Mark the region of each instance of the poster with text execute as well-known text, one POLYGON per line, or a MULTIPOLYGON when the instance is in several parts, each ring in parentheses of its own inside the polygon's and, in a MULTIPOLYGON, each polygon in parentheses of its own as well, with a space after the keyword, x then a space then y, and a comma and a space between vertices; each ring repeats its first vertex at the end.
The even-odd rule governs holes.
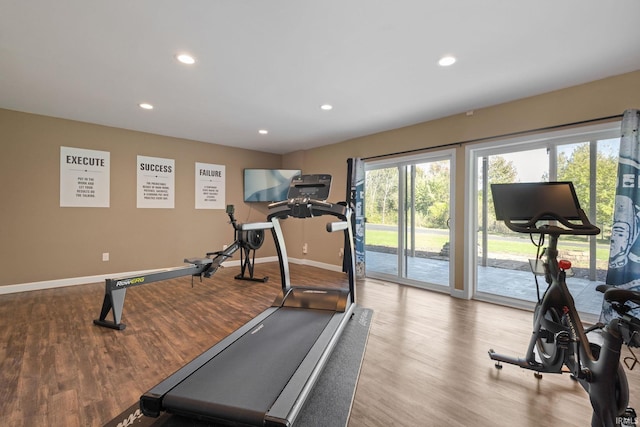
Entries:
POLYGON ((110 152, 101 151, 60 146, 60 207, 109 207, 110 199, 110 152))
POLYGON ((195 209, 225 209, 225 166, 212 164, 200 163, 196 162, 195 167, 195 209))
POLYGON ((162 158, 142 156, 137 156, 137 208, 174 208, 175 194, 175 160, 162 158))

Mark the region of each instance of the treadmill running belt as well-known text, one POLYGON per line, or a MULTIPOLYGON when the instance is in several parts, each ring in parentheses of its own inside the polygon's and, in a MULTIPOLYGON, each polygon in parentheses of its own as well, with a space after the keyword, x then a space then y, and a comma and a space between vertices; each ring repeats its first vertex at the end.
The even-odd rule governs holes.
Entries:
POLYGON ((283 307, 274 312, 260 324, 244 335, 166 394, 163 400, 163 406, 167 411, 196 418, 215 420, 230 420, 251 425, 262 425, 265 414, 269 409, 320 335, 335 312, 328 310, 318 310, 283 307))

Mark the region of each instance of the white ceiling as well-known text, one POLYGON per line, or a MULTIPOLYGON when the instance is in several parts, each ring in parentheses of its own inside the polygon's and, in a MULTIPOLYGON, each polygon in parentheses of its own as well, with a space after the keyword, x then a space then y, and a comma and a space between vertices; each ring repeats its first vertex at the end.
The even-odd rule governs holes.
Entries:
POLYGON ((319 146, 484 107, 640 69, 640 0, 341 0, 0 0, 0 108, 10 109, 274 153, 284 153, 319 146), (198 59, 191 67, 178 63, 174 55, 187 51, 198 59), (455 55, 459 61, 448 69, 436 65, 439 58, 447 54, 455 55), (142 101, 154 104, 154 110, 148 112, 137 107, 142 101), (319 109, 325 102, 335 106, 330 112, 319 109), (258 129, 269 129, 269 135, 258 135, 258 129))

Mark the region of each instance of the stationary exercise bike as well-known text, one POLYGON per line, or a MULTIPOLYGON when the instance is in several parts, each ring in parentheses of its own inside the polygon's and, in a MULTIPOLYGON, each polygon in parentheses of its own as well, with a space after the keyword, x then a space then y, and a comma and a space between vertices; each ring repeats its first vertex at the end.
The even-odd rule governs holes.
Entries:
MULTIPOLYGON (((612 320, 606 325, 598 323, 585 331, 566 283, 566 277, 571 265, 569 261, 559 260, 557 246, 560 235, 597 235, 601 230, 590 222, 580 207, 573 185, 569 182, 541 183, 492 184, 492 191, 497 220, 503 220, 508 228, 518 233, 539 234, 538 255, 531 263, 534 274, 543 275, 549 285, 541 298, 538 286, 538 301, 535 307, 533 332, 525 358, 515 358, 497 354, 491 349, 489 353, 490 358, 496 361, 495 368, 502 369, 502 363, 512 364, 534 371, 537 378, 542 378, 541 373, 570 373, 572 378, 580 383, 589 395, 593 410, 591 427, 609 427, 633 425, 637 422, 635 411, 627 407, 629 399, 628 383, 620 358, 620 352, 623 342, 630 347, 640 347, 640 320, 630 315, 629 311, 640 302, 640 292, 618 289, 602 284, 598 288, 620 317, 612 320), (601 345, 587 338, 588 334, 600 335, 601 345), (549 246, 541 253, 545 236, 549 237, 549 246)), ((634 354, 630 362, 624 360, 630 370, 638 361, 634 354)))

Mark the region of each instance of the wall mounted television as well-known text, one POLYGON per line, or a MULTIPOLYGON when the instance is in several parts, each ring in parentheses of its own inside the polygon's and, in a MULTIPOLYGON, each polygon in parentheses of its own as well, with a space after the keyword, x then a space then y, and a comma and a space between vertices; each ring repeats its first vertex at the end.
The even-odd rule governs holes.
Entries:
POLYGON ((296 176, 301 175, 301 170, 297 169, 244 169, 244 202, 273 202, 286 200, 291 179, 296 176))

